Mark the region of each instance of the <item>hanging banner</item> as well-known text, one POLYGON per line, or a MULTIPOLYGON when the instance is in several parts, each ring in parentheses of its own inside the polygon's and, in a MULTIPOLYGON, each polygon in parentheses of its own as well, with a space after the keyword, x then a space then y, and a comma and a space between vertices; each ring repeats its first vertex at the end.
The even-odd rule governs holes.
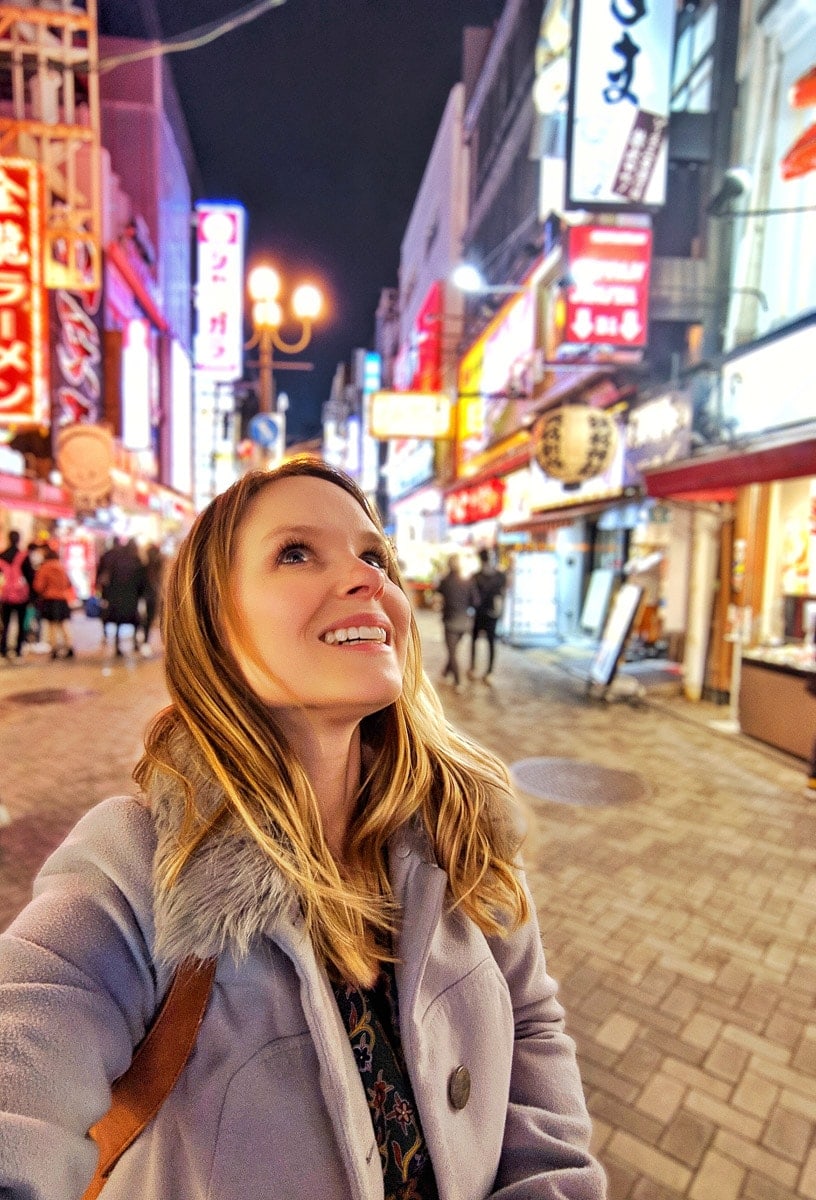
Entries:
POLYGON ((567 134, 567 208, 620 210, 657 208, 665 205, 668 132, 676 2, 670 0, 574 0, 570 99, 567 134))
POLYGON ((0 159, 0 425, 46 425, 49 419, 47 379, 47 316, 42 257, 44 196, 41 169, 32 159, 0 159))

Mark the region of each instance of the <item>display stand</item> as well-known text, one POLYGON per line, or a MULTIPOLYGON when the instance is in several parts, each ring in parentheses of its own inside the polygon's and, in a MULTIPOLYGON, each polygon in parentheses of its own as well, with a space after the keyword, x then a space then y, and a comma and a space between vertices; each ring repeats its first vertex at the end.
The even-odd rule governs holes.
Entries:
POLYGON ((643 588, 633 584, 626 584, 619 589, 606 622, 598 647, 590 665, 587 683, 587 693, 591 694, 593 687, 601 687, 604 698, 613 682, 627 640, 631 633, 643 594, 643 588))

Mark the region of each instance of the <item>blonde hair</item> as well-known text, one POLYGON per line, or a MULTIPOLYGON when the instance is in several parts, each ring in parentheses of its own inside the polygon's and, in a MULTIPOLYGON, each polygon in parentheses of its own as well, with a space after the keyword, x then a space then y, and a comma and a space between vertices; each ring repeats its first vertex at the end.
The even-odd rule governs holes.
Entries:
MULTIPOLYGON (((403 690, 397 701, 362 722, 365 769, 346 862, 341 870, 330 853, 323 834, 317 800, 305 772, 269 709, 249 686, 230 647, 240 643, 240 625, 232 591, 236 536, 250 505, 261 491, 279 479, 308 475, 331 482, 354 497, 381 533, 381 520, 352 479, 322 461, 305 457, 291 460, 273 472, 251 472, 213 500, 195 521, 168 573, 163 622, 166 677, 172 703, 152 721, 134 778, 148 796, 172 778, 183 794, 184 812, 175 850, 159 868, 158 888, 167 891, 177 883, 195 850, 206 838, 246 833, 290 883, 298 897, 316 953, 339 978, 370 985, 381 961, 392 957, 382 948, 399 921, 384 862, 386 840, 415 815, 421 819, 438 863, 448 876, 451 903, 474 921, 486 935, 500 935, 528 918, 528 901, 514 864, 519 841, 512 817, 513 795, 507 771, 499 759, 454 730, 447 722, 440 703, 423 670, 419 634, 412 616, 403 690), (194 787, 177 758, 180 734, 195 745, 199 771, 219 786, 223 798, 216 811, 201 813, 194 787)), ((405 591, 394 556, 387 575, 405 591)))

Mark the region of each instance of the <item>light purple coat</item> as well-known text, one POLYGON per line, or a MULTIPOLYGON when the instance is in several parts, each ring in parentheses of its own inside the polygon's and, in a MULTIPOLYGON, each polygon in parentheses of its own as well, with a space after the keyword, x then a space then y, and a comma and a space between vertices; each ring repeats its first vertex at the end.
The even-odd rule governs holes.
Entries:
MULTIPOLYGON (((175 963, 187 954, 220 955, 214 987, 194 1051, 159 1115, 125 1154, 102 1192, 108 1200, 382 1200, 383 1184, 373 1126, 352 1051, 325 972, 317 963, 293 898, 250 841, 237 837, 204 844, 167 904, 154 904, 153 870, 172 840, 178 806, 158 806, 155 816, 133 798, 116 798, 93 808, 46 863, 35 884, 35 898, 0 939, 0 1194, 18 1200, 79 1200, 95 1168, 95 1148, 84 1133, 109 1107, 110 1082, 125 1070, 157 1007, 175 963)), ((590 1128, 571 1040, 565 1035, 554 982, 547 975, 536 922, 505 939, 485 939, 475 924, 444 905, 446 877, 431 859, 423 834, 407 828, 389 843, 389 875, 404 912, 397 969, 401 1033, 408 1069, 442 1200, 600 1200, 606 1194, 602 1170, 587 1151, 590 1128), (471 1072, 471 1096, 463 1108, 454 1108, 447 1093, 451 1074, 462 1065, 471 1072)))

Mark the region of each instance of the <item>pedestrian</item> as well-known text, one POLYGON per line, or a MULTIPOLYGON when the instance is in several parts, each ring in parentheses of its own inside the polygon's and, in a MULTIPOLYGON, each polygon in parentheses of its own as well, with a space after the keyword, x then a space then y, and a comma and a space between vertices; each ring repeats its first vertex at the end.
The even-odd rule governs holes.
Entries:
POLYGON ((471 582, 462 576, 459 555, 451 554, 448 560, 448 570, 437 585, 436 590, 442 599, 442 618, 445 642, 447 651, 447 661, 442 675, 443 681, 452 675, 455 691, 462 691, 460 668, 458 660, 458 649, 461 639, 469 630, 471 623, 471 611, 475 604, 475 595, 471 582))
POLYGON ((104 566, 100 560, 100 574, 104 582, 104 597, 103 630, 109 624, 114 625, 114 652, 117 657, 123 654, 120 639, 122 626, 133 626, 133 648, 136 649, 140 619, 139 614, 140 603, 146 587, 146 570, 138 551, 135 539, 131 538, 116 545, 105 558, 104 566))
POLYGON ((60 657, 73 658, 74 651, 70 629, 71 606, 70 601, 74 594, 74 589, 66 570, 62 565, 57 551, 50 546, 45 548, 43 563, 38 569, 34 579, 34 588, 38 596, 41 617, 46 626, 46 639, 51 648, 51 658, 55 660, 60 657))
POLYGON ((160 619, 164 576, 166 561, 159 546, 150 543, 145 553, 145 582, 142 600, 143 606, 141 634, 142 634, 141 649, 142 654, 148 657, 152 654, 150 639, 152 629, 156 621, 160 619))
POLYGON ((496 564, 495 551, 483 547, 479 552, 480 570, 471 578, 476 595, 475 608, 471 631, 470 662, 469 679, 477 679, 476 666, 477 644, 480 634, 484 634, 488 647, 487 669, 482 678, 484 683, 490 683, 494 666, 496 631, 503 609, 504 598, 507 586, 507 576, 496 564))
POLYGON ((8 532, 8 545, 0 555, 0 571, 3 575, 0 584, 0 658, 7 660, 12 617, 16 624, 14 652, 18 658, 22 656, 25 637, 25 619, 34 573, 27 551, 20 547, 20 534, 16 529, 8 532))
POLYGON ((108 633, 107 629, 108 623, 107 611, 109 606, 108 591, 110 579, 109 574, 109 565, 118 544, 116 539, 111 539, 107 544, 97 563, 94 591, 94 595, 99 598, 99 618, 102 630, 102 645, 107 644, 108 633))
POLYGON ((34 588, 34 580, 37 570, 44 560, 44 544, 35 541, 29 543, 27 549, 29 562, 31 566, 32 577, 30 583, 28 604, 26 609, 25 624, 26 640, 31 643, 35 649, 39 647, 41 642, 41 620, 39 602, 39 598, 34 588))
POLYGON ((319 460, 302 458, 244 476, 201 512, 168 571, 164 626, 165 676, 172 702, 152 722, 135 776, 142 794, 111 799, 90 810, 39 873, 36 899, 0 938, 0 1179, 10 1195, 35 1199, 81 1197, 97 1158, 86 1133, 110 1104, 110 1081, 125 1071, 179 963, 216 963, 200 1027, 196 1003, 190 1043, 170 1058, 178 1080, 110 1173, 110 1197, 267 1200, 488 1197, 603 1200, 603 1173, 587 1150, 590 1128, 572 1044, 545 963, 533 905, 518 858, 518 827, 506 767, 451 727, 422 668, 420 640, 408 597, 378 516, 352 479, 319 460))

